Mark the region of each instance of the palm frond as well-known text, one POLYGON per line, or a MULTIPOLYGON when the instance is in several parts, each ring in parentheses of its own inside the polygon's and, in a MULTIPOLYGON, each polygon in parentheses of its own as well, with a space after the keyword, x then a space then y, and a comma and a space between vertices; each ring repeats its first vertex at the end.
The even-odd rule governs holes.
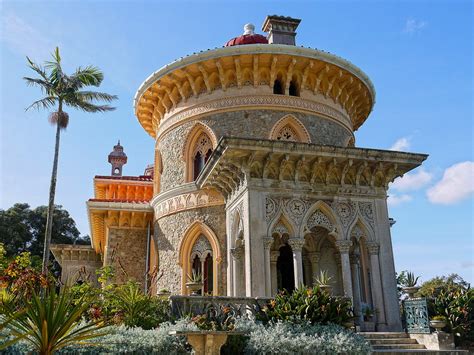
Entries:
POLYGON ((53 96, 49 96, 42 99, 36 101, 26 108, 25 111, 27 111, 30 109, 34 108, 38 110, 41 108, 48 109, 52 108, 55 106, 58 99, 53 96))
POLYGON ((42 92, 49 94, 53 89, 53 87, 49 81, 42 79, 33 78, 29 77, 23 77, 23 78, 26 82, 28 86, 37 86, 41 88, 42 92))
POLYGON ((29 64, 28 66, 38 74, 45 80, 47 81, 48 80, 48 76, 44 68, 43 68, 35 63, 27 56, 28 57, 26 57, 29 64))
POLYGON ((81 99, 77 97, 72 98, 70 97, 66 97, 64 101, 65 104, 71 107, 87 112, 103 112, 112 111, 116 108, 108 105, 96 105, 81 99))
POLYGON ((92 66, 88 66, 84 68, 80 67, 76 69, 76 72, 72 75, 70 77, 71 82, 79 89, 85 86, 89 86, 90 85, 95 86, 99 86, 103 80, 104 76, 102 72, 96 67, 92 66))
POLYGON ((115 95, 111 95, 106 93, 101 92, 87 91, 79 91, 74 94, 81 100, 89 102, 93 100, 102 100, 106 102, 111 102, 119 98, 115 95))

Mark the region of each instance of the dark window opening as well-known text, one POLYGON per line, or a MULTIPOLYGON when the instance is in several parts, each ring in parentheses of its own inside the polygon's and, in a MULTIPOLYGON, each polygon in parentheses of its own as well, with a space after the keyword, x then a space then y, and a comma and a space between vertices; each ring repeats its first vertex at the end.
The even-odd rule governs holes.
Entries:
POLYGON ((293 79, 290 83, 289 90, 289 95, 292 96, 300 96, 300 92, 298 83, 294 80, 293 79))
POLYGON ((283 95, 284 93, 284 88, 282 83, 280 79, 276 79, 274 83, 273 92, 275 94, 279 94, 283 95))
POLYGON ((209 149, 205 155, 205 156, 199 152, 198 151, 194 157, 193 166, 193 180, 196 180, 201 171, 203 170, 204 166, 207 162, 212 153, 212 149, 209 149))
POLYGON ((277 278, 278 290, 286 290, 291 293, 295 288, 294 270, 293 261, 293 255, 292 248, 287 244, 279 248, 280 254, 277 261, 277 278))

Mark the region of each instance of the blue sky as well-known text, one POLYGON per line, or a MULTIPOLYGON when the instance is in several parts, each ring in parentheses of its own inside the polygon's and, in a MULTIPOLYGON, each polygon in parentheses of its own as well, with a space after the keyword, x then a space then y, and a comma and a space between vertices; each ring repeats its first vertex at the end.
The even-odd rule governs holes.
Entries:
POLYGON ((104 114, 87 114, 70 110, 70 126, 62 136, 56 202, 70 211, 82 234, 89 234, 85 201, 93 195, 92 180, 95 174, 110 174, 107 156, 119 138, 129 158, 123 174, 139 175, 153 159, 153 141, 139 125, 133 113, 132 102, 136 89, 152 72, 179 57, 223 45, 227 40, 240 34, 245 23, 252 22, 259 29, 266 15, 277 14, 301 18, 296 44, 331 52, 349 60, 368 74, 377 90, 377 100, 373 113, 356 134, 356 146, 387 149, 394 148, 431 155, 422 167, 392 185, 390 192, 390 215, 397 220, 392 235, 397 270, 412 270, 426 280, 433 276, 456 272, 470 282, 474 282, 473 213, 473 9, 471 1, 307 1, 228 1, 210 2, 104 1, 0 1, 1 30, 0 35, 1 61, 0 65, 1 165, 0 208, 7 208, 16 202, 26 202, 35 207, 47 203, 54 139, 54 128, 47 123, 47 112, 25 111, 26 107, 41 95, 38 89, 27 87, 21 77, 31 74, 26 67, 25 55, 39 62, 46 61, 56 44, 60 47, 65 69, 70 72, 80 65, 94 64, 104 71, 106 77, 100 90, 118 95, 117 111, 104 114))

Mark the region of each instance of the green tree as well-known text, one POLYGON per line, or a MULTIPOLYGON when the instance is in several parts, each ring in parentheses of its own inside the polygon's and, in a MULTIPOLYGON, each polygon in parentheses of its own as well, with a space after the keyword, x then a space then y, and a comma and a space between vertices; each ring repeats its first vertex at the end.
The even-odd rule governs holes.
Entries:
POLYGON ((93 66, 88 66, 84 68, 79 67, 71 76, 64 73, 61 64, 61 59, 58 46, 52 56, 54 60, 46 62, 44 67, 39 66, 27 57, 28 66, 39 76, 35 78, 29 77, 24 77, 28 85, 40 87, 45 97, 32 103, 27 109, 33 108, 40 109, 40 108, 49 110, 54 108, 58 110, 51 113, 49 117, 50 122, 56 126, 55 146, 52 171, 44 241, 42 273, 47 274, 53 225, 53 218, 55 194, 61 129, 65 129, 69 121, 69 115, 63 109, 64 105, 87 112, 104 112, 116 109, 108 105, 100 105, 95 102, 102 101, 108 103, 118 98, 117 96, 99 92, 84 90, 85 87, 92 86, 99 87, 103 80, 103 73, 97 68, 93 66))
MULTIPOLYGON (((47 215, 47 206, 40 206, 31 210, 29 205, 24 203, 18 203, 6 210, 0 210, 0 243, 2 243, 5 249, 7 258, 10 258, 23 252, 30 252, 33 257, 42 257, 44 246, 44 236, 46 227, 47 215)), ((68 212, 59 205, 54 207, 53 230, 51 237, 52 243, 75 244, 90 244, 90 239, 88 236, 80 237, 80 233, 76 226, 75 222, 68 212)))
POLYGON ((437 276, 423 283, 420 288, 418 292, 416 293, 416 297, 420 297, 435 298, 439 296, 443 292, 448 292, 461 289, 465 290, 469 288, 469 284, 463 278, 457 274, 454 273, 447 276, 437 276))

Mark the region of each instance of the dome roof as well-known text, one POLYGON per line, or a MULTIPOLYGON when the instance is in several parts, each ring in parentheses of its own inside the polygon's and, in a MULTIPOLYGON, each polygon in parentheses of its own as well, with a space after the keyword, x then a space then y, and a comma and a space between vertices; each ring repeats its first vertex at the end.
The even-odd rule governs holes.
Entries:
POLYGON ((243 34, 228 41, 225 45, 226 47, 231 46, 241 45, 254 44, 268 44, 268 41, 266 37, 262 35, 254 33, 255 27, 253 24, 246 24, 244 27, 244 34, 243 34))

